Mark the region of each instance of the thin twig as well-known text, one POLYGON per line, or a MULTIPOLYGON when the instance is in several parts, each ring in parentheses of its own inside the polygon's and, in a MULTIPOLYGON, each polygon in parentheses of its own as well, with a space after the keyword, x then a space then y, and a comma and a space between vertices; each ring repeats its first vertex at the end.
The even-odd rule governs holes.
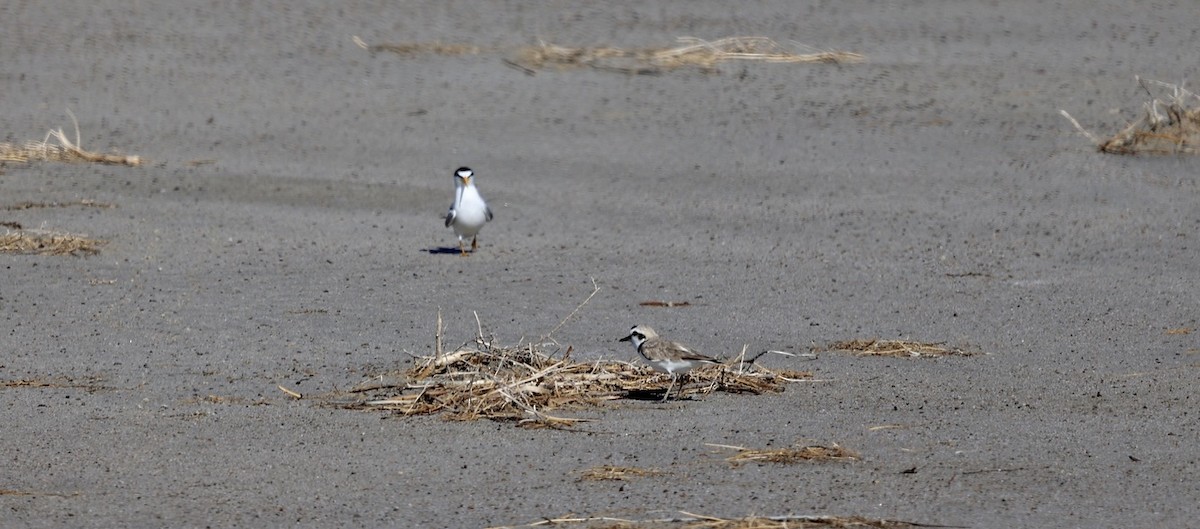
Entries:
POLYGON ((561 328, 581 309, 598 293, 600 289, 594 277, 591 278, 594 289, 575 309, 560 321, 558 325, 539 339, 539 341, 545 341, 550 339, 554 333, 558 331, 561 328))

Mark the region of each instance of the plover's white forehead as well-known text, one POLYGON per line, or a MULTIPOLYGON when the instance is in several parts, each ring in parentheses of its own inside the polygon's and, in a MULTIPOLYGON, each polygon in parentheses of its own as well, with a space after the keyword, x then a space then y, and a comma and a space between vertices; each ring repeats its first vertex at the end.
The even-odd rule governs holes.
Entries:
POLYGON ((653 329, 648 326, 643 324, 632 326, 630 333, 631 336, 636 336, 644 339, 657 337, 657 333, 653 329))

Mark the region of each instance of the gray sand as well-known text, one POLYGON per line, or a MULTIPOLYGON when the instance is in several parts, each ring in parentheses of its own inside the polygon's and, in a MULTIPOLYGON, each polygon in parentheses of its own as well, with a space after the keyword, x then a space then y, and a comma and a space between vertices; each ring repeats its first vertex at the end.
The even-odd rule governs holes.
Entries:
POLYGON ((690 512, 723 517, 798 514, 862 516, 975 527, 1184 527, 1200 512, 1200 429, 1197 422, 1198 333, 1168 333, 1199 327, 1197 159, 1100 156, 1056 111, 1063 108, 1097 132, 1115 131, 1142 110, 1135 75, 1172 82, 1197 79, 1195 5, 1118 2, 757 2, 737 9, 724 2, 398 2, 267 2, 211 5, 17 0, 0 4, 1 141, 22 142, 71 125, 66 108, 78 115, 84 147, 138 154, 153 161, 141 168, 53 163, 3 166, 1 203, 95 200, 117 208, 64 207, 2 212, 0 220, 109 239, 97 257, 2 256, 0 379, 56 381, 57 386, 0 388, 0 527, 224 527, 313 526, 474 527, 522 524, 570 513, 644 520, 690 512), (452 345, 471 339, 478 319, 499 342, 513 344, 548 332, 591 292, 593 277, 603 290, 553 337, 581 358, 634 358, 617 339, 638 322, 718 357, 749 347, 803 352, 835 340, 878 337, 943 342, 987 352, 985 356, 932 360, 859 358, 827 351, 812 361, 771 357, 769 366, 812 370, 819 381, 794 384, 779 395, 714 395, 664 404, 629 400, 591 413, 581 432, 530 430, 495 422, 460 423, 344 410, 286 397, 277 384, 311 395, 352 387, 373 373, 411 367, 411 355, 430 354, 439 307, 452 345), (722 64, 716 74, 688 68, 654 77, 578 69, 527 75, 502 63, 509 51, 542 40, 560 45, 669 46, 678 35, 712 39, 754 34, 863 53, 870 62, 857 65, 722 64), (496 215, 470 258, 430 251, 455 245, 441 222, 458 165, 472 166, 496 215), (730 467, 708 443, 780 448, 796 442, 839 443, 862 454, 861 462, 730 467), (371 54, 351 42, 356 34, 369 43, 465 43, 490 50, 463 56, 371 54), (667 474, 625 482, 578 482, 580 470, 604 464, 659 468, 667 474), (691 301, 692 307, 669 309, 638 306, 651 299, 691 301))

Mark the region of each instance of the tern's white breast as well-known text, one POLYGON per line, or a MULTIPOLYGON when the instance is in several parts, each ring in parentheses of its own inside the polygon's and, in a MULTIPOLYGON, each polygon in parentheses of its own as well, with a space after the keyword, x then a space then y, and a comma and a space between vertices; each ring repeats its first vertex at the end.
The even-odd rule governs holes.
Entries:
POLYGON ((462 188, 453 225, 456 234, 467 236, 474 236, 487 221, 486 214, 487 205, 474 185, 462 188))

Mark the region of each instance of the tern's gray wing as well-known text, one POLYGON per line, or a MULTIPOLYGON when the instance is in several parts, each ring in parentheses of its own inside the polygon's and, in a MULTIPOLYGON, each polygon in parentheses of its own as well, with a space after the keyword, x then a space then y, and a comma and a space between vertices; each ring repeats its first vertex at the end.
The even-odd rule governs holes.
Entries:
POLYGON ((491 221, 493 218, 493 214, 489 207, 485 206, 485 210, 486 218, 487 221, 491 221))
POLYGON ((457 214, 457 213, 452 204, 449 209, 447 214, 445 218, 445 227, 450 227, 452 224, 457 214))

